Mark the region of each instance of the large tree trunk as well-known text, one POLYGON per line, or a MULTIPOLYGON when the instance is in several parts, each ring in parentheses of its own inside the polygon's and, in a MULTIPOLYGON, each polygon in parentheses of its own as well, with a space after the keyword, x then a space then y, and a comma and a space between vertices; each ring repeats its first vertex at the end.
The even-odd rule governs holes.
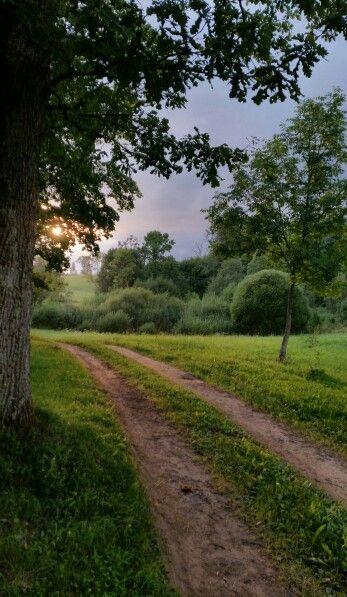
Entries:
POLYGON ((32 40, 18 20, 15 9, 7 8, 0 8, 0 209, 0 428, 14 428, 25 425, 31 418, 31 402, 29 368, 29 337, 31 317, 33 255, 38 193, 37 183, 40 141, 42 133, 46 99, 47 68, 44 64, 47 59, 40 54, 39 44, 32 40))
POLYGON ((279 358, 280 362, 284 362, 286 358, 287 349, 290 335, 291 331, 292 315, 292 310, 293 296, 295 285, 294 283, 291 283, 288 288, 287 305, 286 318, 285 329, 280 351, 279 358))

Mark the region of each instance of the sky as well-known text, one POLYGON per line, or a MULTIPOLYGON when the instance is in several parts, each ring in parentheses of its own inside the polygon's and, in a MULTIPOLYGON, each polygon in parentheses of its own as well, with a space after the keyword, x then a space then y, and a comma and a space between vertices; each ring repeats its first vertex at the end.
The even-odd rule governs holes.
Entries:
MULTIPOLYGON (((173 253, 178 260, 207 251, 206 231, 206 222, 200 210, 211 205, 216 190, 202 184, 193 173, 184 173, 172 176, 168 181, 145 172, 137 174, 136 179, 143 196, 138 199, 132 212, 122 214, 115 233, 113 237, 101 243, 101 251, 105 252, 130 235, 134 235, 141 241, 148 231, 155 229, 168 233, 176 242, 173 253)), ((296 103, 290 100, 272 105, 267 103, 257 106, 250 100, 242 104, 229 98, 227 86, 217 81, 212 88, 206 84, 194 89, 188 96, 189 100, 186 108, 168 113, 173 132, 179 137, 193 130, 194 126, 209 133, 213 144, 226 143, 232 147, 246 147, 253 136, 264 140, 279 131, 279 124, 294 113, 296 103)), ((338 86, 347 94, 347 45, 345 40, 339 39, 331 45, 329 55, 316 66, 310 79, 301 78, 301 89, 305 97, 313 97, 327 94, 333 87, 338 86)), ((225 190, 231 182, 230 175, 226 174, 219 190, 225 190)))

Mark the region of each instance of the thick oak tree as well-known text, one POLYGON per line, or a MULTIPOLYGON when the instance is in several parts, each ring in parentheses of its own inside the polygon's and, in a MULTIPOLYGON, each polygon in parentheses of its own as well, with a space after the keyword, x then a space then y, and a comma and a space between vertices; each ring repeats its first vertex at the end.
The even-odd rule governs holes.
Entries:
POLYGON ((347 31, 345 0, 272 0, 244 2, 240 0, 154 0, 146 11, 131 0, 0 0, 0 402, 0 426, 5 427, 22 426, 30 419, 31 407, 29 377, 29 334, 31 311, 32 264, 35 249, 55 267, 63 265, 65 249, 77 239, 92 249, 102 234, 110 234, 118 217, 118 210, 131 209, 139 192, 132 178, 135 168, 146 169, 163 176, 193 167, 204 183, 218 184, 218 166, 231 166, 244 158, 242 152, 223 146, 211 148, 208 136, 196 130, 183 139, 177 139, 170 133, 168 121, 160 116, 160 107, 176 108, 184 106, 188 89, 202 81, 218 77, 230 84, 230 96, 243 101, 250 90, 255 102, 283 100, 286 96, 299 97, 298 77, 302 69, 307 76, 325 51, 321 43, 347 31), (59 226, 63 233, 56 243, 51 231, 59 226), (293 27, 299 17, 304 17, 305 30, 293 27), (108 199, 114 199, 117 207, 111 207, 108 199))

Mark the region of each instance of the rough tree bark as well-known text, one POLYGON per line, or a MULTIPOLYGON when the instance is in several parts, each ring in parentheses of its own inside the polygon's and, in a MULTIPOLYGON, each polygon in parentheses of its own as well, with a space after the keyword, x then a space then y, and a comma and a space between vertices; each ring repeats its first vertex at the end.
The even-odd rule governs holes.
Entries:
POLYGON ((292 307, 295 284, 291 283, 288 289, 286 318, 285 329, 280 351, 279 354, 279 358, 280 362, 284 362, 286 358, 288 343, 291 331, 292 315, 292 307))
POLYGON ((0 7, 0 195, 0 428, 10 428, 23 427, 31 418, 31 399, 29 369, 29 340, 32 294, 32 275, 36 213, 37 209, 37 182, 40 141, 42 133, 46 99, 47 61, 40 48, 30 37, 14 11, 8 9, 0 7))

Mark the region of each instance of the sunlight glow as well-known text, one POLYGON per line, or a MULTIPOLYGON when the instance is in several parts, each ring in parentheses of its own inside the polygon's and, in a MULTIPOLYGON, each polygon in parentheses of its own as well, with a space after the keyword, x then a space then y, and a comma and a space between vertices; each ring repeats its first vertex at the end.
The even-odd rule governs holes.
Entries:
POLYGON ((62 230, 61 226, 57 225, 52 228, 52 234, 56 236, 60 236, 62 234, 62 230))

